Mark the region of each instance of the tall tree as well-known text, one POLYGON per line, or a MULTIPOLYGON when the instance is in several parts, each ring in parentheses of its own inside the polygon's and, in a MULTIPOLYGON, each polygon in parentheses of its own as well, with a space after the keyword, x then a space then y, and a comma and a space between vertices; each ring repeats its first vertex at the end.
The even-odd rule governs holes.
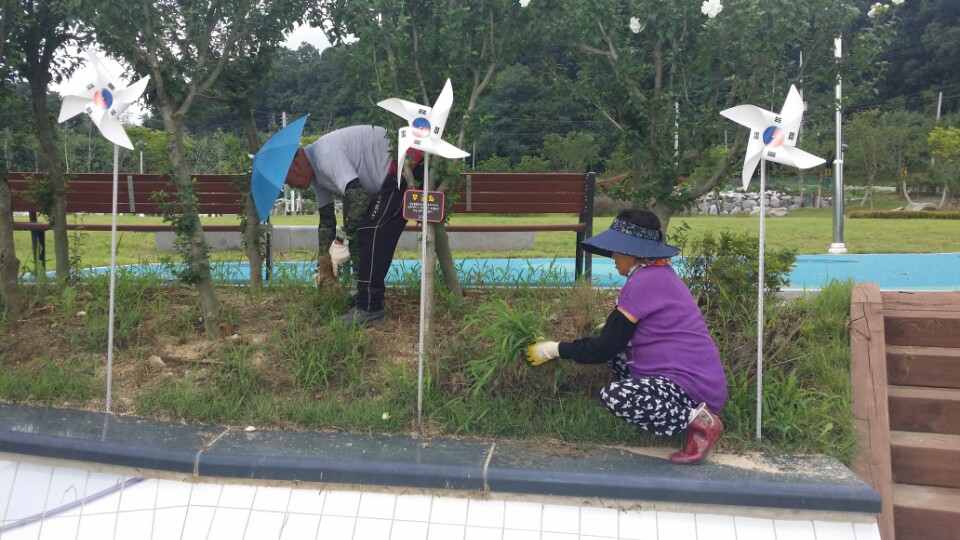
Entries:
POLYGON ((51 82, 58 81, 75 66, 74 61, 57 54, 69 44, 80 44, 84 37, 77 32, 78 3, 71 0, 14 0, 12 8, 16 13, 17 24, 8 29, 11 33, 10 40, 17 48, 18 54, 10 59, 12 69, 29 84, 30 100, 36 121, 37 136, 52 197, 51 219, 53 226, 56 261, 56 274, 60 283, 66 283, 70 273, 68 237, 66 226, 66 187, 55 139, 54 123, 48 100, 48 88, 51 82))
MULTIPOLYGON (((454 144, 462 148, 472 121, 472 115, 481 97, 489 88, 499 70, 515 60, 522 51, 532 55, 539 42, 536 35, 528 31, 528 20, 515 0, 423 0, 412 2, 401 0, 374 1, 340 0, 322 0, 314 23, 327 29, 327 37, 334 45, 356 39, 352 50, 355 60, 369 67, 373 74, 370 88, 365 91, 372 104, 384 98, 399 97, 430 106, 447 78, 452 80, 456 98, 445 128, 447 134, 456 133, 454 144)), ((429 224, 432 233, 427 236, 436 240, 436 252, 447 289, 459 296, 461 292, 446 232, 442 224, 429 224)), ((445 164, 434 165, 430 166, 448 181, 438 185, 441 191, 457 185, 445 164)), ((396 118, 383 111, 376 111, 376 117, 389 119, 384 125, 397 125, 396 118)), ((427 250, 433 255, 432 245, 427 250)))
POLYGON ((738 159, 745 132, 739 129, 727 154, 711 176, 677 197, 673 191, 679 177, 688 177, 712 147, 724 141, 723 132, 733 127, 718 112, 733 105, 750 103, 777 111, 791 83, 805 82, 807 101, 822 91, 824 101, 831 99, 836 72, 833 54, 833 39, 844 33, 845 52, 844 77, 849 81, 871 80, 870 71, 876 66, 867 46, 875 48, 878 24, 885 24, 889 17, 863 23, 866 1, 839 2, 828 0, 782 3, 751 0, 721 0, 634 1, 582 0, 530 0, 528 7, 548 40, 574 44, 580 53, 582 66, 572 88, 593 99, 598 113, 618 129, 632 161, 632 176, 619 195, 658 214, 665 229, 673 212, 713 189, 727 174, 728 165, 738 159), (804 61, 802 68, 797 60, 802 52, 804 61), (855 34, 852 23, 862 24, 855 34))
MULTIPOLYGON (((18 282, 19 262, 14 249, 12 206, 7 174, 7 159, 0 159, 0 295, 5 313, 5 318, 8 326, 15 327, 20 319, 21 306, 18 282)), ((7 31, 12 13, 12 0, 0 0, 0 104, 5 105, 10 93, 8 89, 8 71, 6 67, 9 63, 5 55, 10 53, 7 47, 7 31)))
MULTIPOLYGON (((301 20, 308 4, 306 0, 274 1, 263 5, 261 10, 252 9, 249 14, 248 26, 253 31, 243 37, 238 44, 239 50, 228 59, 221 75, 211 89, 214 95, 226 101, 240 118, 246 142, 252 155, 260 149, 261 142, 254 120, 252 106, 261 96, 261 90, 271 77, 271 68, 277 57, 286 32, 301 20)), ((264 229, 260 224, 249 183, 244 191, 244 245, 250 266, 251 287, 258 293, 262 287, 263 265, 262 254, 264 229)))
POLYGON ((861 208, 869 197, 870 203, 870 208, 874 209, 874 189, 877 178, 881 173, 895 171, 896 166, 892 159, 893 155, 890 150, 890 129, 884 122, 879 110, 874 109, 857 113, 847 125, 846 131, 850 146, 846 156, 852 166, 855 162, 865 176, 867 181, 866 193, 861 201, 861 208))
POLYGON ((940 106, 944 112, 960 110, 960 98, 954 88, 960 83, 960 11, 955 0, 906 0, 898 9, 901 19, 900 30, 889 44, 885 47, 881 58, 890 63, 878 95, 881 106, 888 104, 901 104, 911 110, 924 112, 934 118, 940 106), (943 90, 943 103, 939 101, 943 90))
POLYGON ((911 173, 926 171, 929 165, 930 151, 926 138, 933 126, 933 118, 925 114, 903 110, 896 110, 883 114, 883 120, 888 134, 887 141, 888 150, 893 163, 895 174, 899 179, 902 193, 907 202, 912 202, 909 194, 908 183, 911 173))
POLYGON ((149 97, 162 119, 164 129, 169 135, 169 150, 179 210, 175 219, 188 268, 187 280, 196 286, 199 295, 205 328, 209 336, 216 335, 221 309, 215 292, 207 246, 199 216, 197 200, 184 142, 184 122, 199 96, 211 90, 229 62, 242 51, 241 42, 257 31, 255 23, 271 2, 251 0, 140 0, 136 2, 99 4, 92 17, 97 40, 110 54, 120 57, 138 72, 150 75, 149 97))
POLYGON ((938 126, 929 134, 928 141, 934 155, 938 160, 937 170, 943 181, 942 195, 939 208, 943 207, 951 192, 956 190, 960 184, 960 129, 952 127, 943 128, 938 126))

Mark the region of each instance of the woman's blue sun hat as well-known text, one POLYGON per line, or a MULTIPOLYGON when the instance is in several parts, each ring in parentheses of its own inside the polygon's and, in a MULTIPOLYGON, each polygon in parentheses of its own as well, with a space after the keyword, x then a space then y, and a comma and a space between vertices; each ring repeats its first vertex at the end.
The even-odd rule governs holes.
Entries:
POLYGON ((586 240, 581 243, 584 250, 590 253, 611 257, 614 252, 632 256, 643 259, 650 259, 669 258, 675 256, 680 252, 679 248, 664 243, 662 231, 655 229, 649 229, 618 218, 613 220, 609 229, 586 240))

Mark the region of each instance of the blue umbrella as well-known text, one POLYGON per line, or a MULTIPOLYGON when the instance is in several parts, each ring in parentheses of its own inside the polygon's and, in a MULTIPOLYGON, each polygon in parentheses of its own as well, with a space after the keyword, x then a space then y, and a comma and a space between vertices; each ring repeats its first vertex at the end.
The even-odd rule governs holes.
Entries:
POLYGON ((297 149, 300 147, 300 140, 305 122, 309 115, 305 115, 280 130, 265 143, 253 158, 252 179, 252 194, 260 221, 267 221, 272 207, 283 187, 285 179, 297 149))

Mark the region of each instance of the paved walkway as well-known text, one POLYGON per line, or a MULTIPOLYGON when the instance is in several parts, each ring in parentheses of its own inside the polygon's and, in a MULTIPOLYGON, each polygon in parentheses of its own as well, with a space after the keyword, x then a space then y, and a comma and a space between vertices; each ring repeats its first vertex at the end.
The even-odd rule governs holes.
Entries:
POLYGON ((709 462, 696 466, 677 466, 664 459, 671 449, 572 448, 411 437, 273 431, 239 432, 214 426, 192 426, 89 412, 0 405, 0 458, 0 537, 4 539, 249 538, 398 539, 716 539, 879 540, 875 516, 879 509, 879 496, 835 459, 809 456, 711 456, 709 462))

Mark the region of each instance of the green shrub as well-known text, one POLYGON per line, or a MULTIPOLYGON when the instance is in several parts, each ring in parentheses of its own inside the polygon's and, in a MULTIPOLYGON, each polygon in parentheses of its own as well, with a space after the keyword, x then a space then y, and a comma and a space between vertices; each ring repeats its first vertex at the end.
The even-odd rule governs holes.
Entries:
POLYGON ((848 213, 846 216, 852 219, 925 219, 956 220, 960 219, 960 211, 927 210, 919 211, 899 211, 858 209, 848 213))

